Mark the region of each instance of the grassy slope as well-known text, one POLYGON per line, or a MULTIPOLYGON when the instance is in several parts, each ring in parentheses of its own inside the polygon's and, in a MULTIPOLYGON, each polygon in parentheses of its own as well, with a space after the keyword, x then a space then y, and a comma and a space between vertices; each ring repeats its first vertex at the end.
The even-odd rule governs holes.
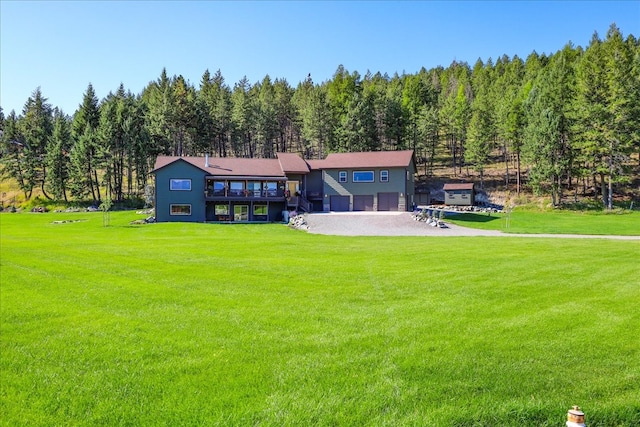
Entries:
POLYGON ((551 211, 529 210, 522 208, 518 208, 509 215, 505 214, 475 214, 471 213, 446 215, 445 220, 459 225, 482 229, 499 230, 509 233, 538 233, 563 234, 612 235, 631 235, 636 236, 640 235, 640 212, 622 211, 616 211, 609 213, 602 211, 595 212, 591 211, 551 211))
POLYGON ((639 268, 640 241, 483 238, 351 238, 305 234, 279 225, 159 224, 129 227, 132 213, 112 213, 111 227, 103 228, 101 213, 1 215, 1 425, 550 425, 563 425, 567 408, 578 403, 585 409, 590 426, 636 425, 640 419, 639 268), (52 224, 54 219, 78 219, 84 222, 52 224))

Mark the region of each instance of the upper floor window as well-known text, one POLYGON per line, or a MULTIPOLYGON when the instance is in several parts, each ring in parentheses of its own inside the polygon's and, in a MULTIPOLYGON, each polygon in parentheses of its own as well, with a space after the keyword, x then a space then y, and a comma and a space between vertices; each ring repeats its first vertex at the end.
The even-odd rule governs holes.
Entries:
POLYGON ((244 181, 231 181, 230 184, 230 188, 229 195, 234 196, 241 196, 245 194, 244 189, 244 181))
POLYGON ((170 179, 170 190, 189 191, 191 190, 191 179, 170 179))
POLYGON ((224 181, 214 181, 213 194, 217 196, 224 196, 225 194, 226 185, 224 181))
POLYGON ((251 196, 260 197, 261 193, 261 182, 259 181, 250 181, 247 183, 247 187, 248 195, 251 196))
POLYGON ((353 182, 374 182, 374 172, 372 171, 354 171, 353 174, 353 182))
POLYGON ((389 180, 389 171, 387 170, 381 170, 380 173, 380 182, 388 182, 389 180))
POLYGON ((340 171, 339 174, 339 182, 344 183, 348 182, 347 181, 347 172, 345 171, 340 171))
POLYGON ((277 191, 278 183, 273 181, 263 182, 264 196, 267 197, 272 197, 277 196, 277 191))

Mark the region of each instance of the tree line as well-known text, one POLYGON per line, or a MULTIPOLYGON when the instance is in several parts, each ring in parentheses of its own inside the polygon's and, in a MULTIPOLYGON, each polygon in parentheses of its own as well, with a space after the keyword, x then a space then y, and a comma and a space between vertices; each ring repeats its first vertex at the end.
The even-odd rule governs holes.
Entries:
POLYGON ((221 73, 205 71, 197 87, 180 75, 169 77, 165 71, 136 95, 121 86, 99 102, 91 83, 72 117, 51 106, 38 87, 27 100, 20 114, 0 112, 0 149, 2 174, 16 180, 27 199, 37 187, 45 197, 63 200, 109 198, 118 201, 141 194, 150 179, 150 172, 158 155, 199 155, 273 158, 276 152, 295 152, 309 159, 319 159, 331 152, 343 152, 414 149, 421 174, 428 178, 437 166, 448 166, 455 176, 472 167, 482 183, 488 166, 500 159, 506 188, 519 193, 525 184, 535 192, 549 195, 557 206, 569 192, 594 195, 611 209, 614 192, 638 178, 634 171, 640 151, 640 43, 632 34, 625 38, 613 23, 603 40, 595 33, 586 49, 569 44, 551 56, 533 52, 525 59, 503 56, 494 60, 478 61, 472 66, 462 61, 411 74, 389 76, 367 72, 364 76, 339 66, 331 79, 317 84, 310 75, 294 88, 285 80, 266 77, 252 85, 246 77, 229 87, 221 73))

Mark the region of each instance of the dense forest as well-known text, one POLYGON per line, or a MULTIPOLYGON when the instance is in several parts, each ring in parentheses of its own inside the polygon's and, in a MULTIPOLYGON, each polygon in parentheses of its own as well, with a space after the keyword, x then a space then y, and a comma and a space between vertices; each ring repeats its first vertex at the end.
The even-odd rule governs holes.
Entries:
POLYGON ((468 174, 482 186, 489 169, 499 169, 503 189, 519 194, 522 190, 549 196, 556 207, 571 195, 592 197, 611 209, 614 196, 626 194, 638 199, 637 184, 640 167, 640 42, 632 34, 625 38, 613 23, 604 38, 595 33, 586 49, 568 44, 551 56, 532 53, 525 59, 505 56, 469 64, 458 62, 412 74, 393 75, 350 72, 340 65, 331 79, 317 84, 310 75, 294 88, 284 79, 266 77, 252 85, 245 77, 231 87, 220 73, 204 72, 197 87, 179 75, 169 77, 165 71, 136 95, 122 86, 99 101, 90 83, 72 117, 50 104, 38 87, 27 100, 21 113, 0 111, 0 160, 3 176, 16 180, 26 200, 36 191, 56 200, 123 200, 141 195, 150 180, 150 174, 157 155, 200 155, 271 158, 278 152, 295 152, 309 159, 322 158, 331 152, 415 149, 420 178, 427 181, 437 168, 446 167, 451 176, 468 178, 468 174))

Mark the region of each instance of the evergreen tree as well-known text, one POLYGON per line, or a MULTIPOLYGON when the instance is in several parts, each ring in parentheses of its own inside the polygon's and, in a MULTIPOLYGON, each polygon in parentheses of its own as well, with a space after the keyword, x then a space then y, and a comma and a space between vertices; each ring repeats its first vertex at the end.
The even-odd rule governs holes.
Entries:
POLYGON ((174 131, 173 139, 174 145, 173 152, 177 155, 189 155, 200 154, 202 148, 197 143, 195 139, 196 131, 196 123, 195 90, 180 74, 174 81, 172 85, 173 114, 172 115, 173 122, 171 127, 174 131))
POLYGON ((22 117, 19 121, 22 135, 24 139, 24 146, 23 153, 25 160, 25 173, 24 178, 30 195, 33 187, 39 187, 46 198, 51 198, 47 193, 45 189, 46 176, 47 172, 45 159, 46 155, 46 147, 53 130, 52 107, 42 95, 40 88, 38 87, 27 100, 23 109, 22 117))
POLYGON ((63 199, 67 202, 67 182, 69 175, 69 152, 71 145, 71 133, 69 120, 57 107, 54 112, 53 132, 47 144, 46 153, 46 164, 48 171, 45 186, 55 199, 63 199))
POLYGON ((231 98, 232 104, 232 120, 233 124, 232 137, 232 148, 235 156, 252 158, 256 156, 255 138, 255 114, 256 112, 255 101, 252 95, 251 86, 245 75, 234 87, 231 98))
POLYGON ((579 145, 583 171, 599 181, 600 194, 604 205, 611 210, 613 205, 613 184, 629 182, 630 178, 628 169, 630 158, 640 125, 638 114, 638 76, 634 62, 634 51, 623 39, 615 24, 610 27, 605 41, 601 41, 595 32, 590 43, 577 65, 577 106, 576 111, 577 123, 575 130, 579 137, 579 145))
POLYGON ((213 143, 215 136, 215 124, 211 113, 210 112, 215 104, 214 89, 213 83, 208 68, 201 78, 200 87, 196 95, 196 114, 197 128, 196 137, 199 142, 199 147, 206 153, 213 154, 213 143))
POLYGON ((201 82, 200 89, 197 95, 197 106, 199 125, 198 134, 202 141, 202 146, 204 151, 226 158, 232 125, 231 114, 231 91, 225 83, 222 75, 219 69, 212 78, 207 70, 203 76, 201 82))
POLYGON ((301 129, 301 140, 303 143, 302 151, 305 158, 314 159, 319 159, 323 158, 330 146, 333 146, 334 128, 334 124, 328 100, 327 86, 315 86, 310 75, 305 80, 298 85, 293 101, 296 106, 299 116, 299 125, 301 129))
POLYGON ((69 155, 70 164, 69 173, 70 178, 68 188, 72 196, 77 199, 83 199, 90 197, 95 205, 101 198, 98 177, 98 160, 96 155, 97 151, 96 131, 89 126, 86 126, 83 135, 75 135, 72 139, 73 145, 69 155))
POLYGON ((471 117, 467 131, 467 135, 465 143, 464 160, 468 163, 472 164, 475 170, 480 173, 480 179, 481 187, 483 187, 484 170, 489 161, 489 157, 493 149, 496 134, 496 130, 494 122, 494 106, 491 97, 491 78, 494 71, 490 60, 485 67, 479 59, 473 70, 472 79, 472 83, 475 96, 471 106, 471 117))
POLYGON ((407 135, 410 141, 409 146, 415 150, 418 148, 419 141, 418 126, 418 119, 423 108, 427 104, 428 90, 423 79, 418 75, 408 75, 403 77, 402 106, 406 120, 407 130, 407 135))
POLYGON ((164 67, 158 80, 150 83, 144 90, 142 94, 142 99, 146 106, 147 113, 145 117, 146 128, 159 153, 167 155, 175 155, 176 153, 172 151, 172 130, 171 126, 173 119, 173 113, 172 109, 173 103, 173 94, 171 90, 171 82, 167 75, 164 67))
POLYGON ((502 149, 505 167, 506 185, 510 186, 510 166, 515 162, 516 176, 516 192, 520 193, 520 152, 522 141, 522 135, 524 127, 521 92, 523 88, 524 68, 524 62, 516 56, 510 61, 501 59, 500 64, 505 64, 502 73, 498 76, 494 76, 495 81, 491 89, 491 97, 495 108, 494 123, 497 143, 502 149))
POLYGON ((387 83, 383 101, 383 115, 382 119, 383 125, 383 135, 385 138, 385 143, 382 148, 386 150, 401 149, 405 149, 406 145, 405 140, 406 132, 405 128, 407 120, 403 110, 403 85, 401 79, 397 75, 387 83))
POLYGON ((360 91, 355 93, 350 103, 349 109, 343 119, 341 126, 341 147, 348 152, 373 151, 379 148, 379 139, 375 119, 375 110, 372 92, 364 93, 360 91))
POLYGON ((5 178, 14 179, 23 193, 25 198, 29 199, 33 188, 27 178, 27 160, 24 153, 24 138, 21 132, 19 122, 19 118, 13 109, 3 121, 2 135, 0 135, 0 164, 1 168, 0 173, 0 177, 5 178))
POLYGON ((282 152, 288 152, 294 140, 299 140, 299 131, 294 125, 294 118, 296 114, 295 108, 293 101, 294 90, 285 79, 276 79, 274 83, 275 111, 277 124, 276 129, 277 151, 282 152))
POLYGON ((574 65, 576 52, 571 45, 567 45, 563 50, 557 53, 543 70, 536 80, 526 104, 527 124, 525 135, 524 153, 530 164, 530 182, 537 193, 550 193, 554 207, 559 205, 562 200, 562 179, 570 172, 574 154, 571 142, 571 122, 570 113, 572 106, 574 82, 574 65))
POLYGON ((330 140, 330 151, 345 152, 350 151, 348 145, 353 139, 352 130, 352 123, 347 123, 348 120, 353 122, 353 112, 351 117, 348 117, 351 109, 355 108, 356 94, 360 92, 362 88, 359 74, 355 72, 351 74, 341 64, 334 74, 333 79, 327 83, 327 97, 333 119, 335 137, 330 140))
POLYGON ((259 157, 266 158, 273 158, 275 154, 275 148, 278 132, 278 120, 275 95, 275 88, 269 76, 267 74, 260 84, 254 86, 252 91, 256 92, 253 96, 257 101, 255 113, 256 115, 256 144, 259 157))
POLYGON ((74 115, 71 128, 72 147, 70 151, 69 188, 73 197, 78 198, 91 197, 95 204, 100 199, 100 189, 98 177, 99 164, 97 155, 99 150, 98 142, 96 138, 100 117, 97 98, 91 82, 83 97, 83 101, 74 115))

